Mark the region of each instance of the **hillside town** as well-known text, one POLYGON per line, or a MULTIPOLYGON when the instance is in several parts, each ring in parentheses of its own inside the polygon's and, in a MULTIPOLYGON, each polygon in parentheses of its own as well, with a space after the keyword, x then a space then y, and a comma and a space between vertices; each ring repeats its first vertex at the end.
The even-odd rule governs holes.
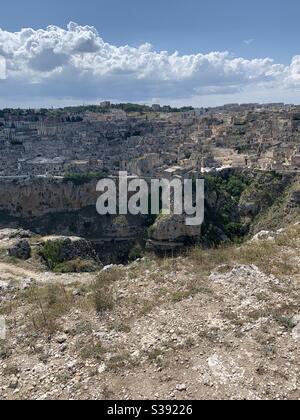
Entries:
POLYGON ((149 106, 116 106, 107 101, 96 106, 59 109, 15 110, 8 109, 0 111, 0 175, 5 177, 10 176, 59 176, 69 173, 81 174, 92 172, 113 175, 124 169, 132 175, 164 177, 189 176, 194 173, 215 171, 224 168, 244 168, 264 170, 293 171, 300 171, 300 106, 277 104, 232 104, 217 108, 196 109, 190 108, 176 110, 158 105, 149 106))

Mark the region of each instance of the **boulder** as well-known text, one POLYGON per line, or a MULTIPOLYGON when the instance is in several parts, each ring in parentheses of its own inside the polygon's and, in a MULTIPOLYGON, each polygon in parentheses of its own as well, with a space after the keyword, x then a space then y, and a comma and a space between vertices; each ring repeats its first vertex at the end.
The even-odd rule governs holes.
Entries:
POLYGON ((293 325, 293 327, 295 327, 300 324, 300 315, 295 315, 292 319, 291 321, 293 325))
POLYGON ((95 251, 92 245, 88 240, 78 237, 63 237, 65 236, 58 237, 54 236, 44 238, 44 244, 42 248, 42 254, 47 262, 48 262, 49 266, 58 264, 79 259, 82 260, 93 260, 99 263, 99 260, 95 251))
POLYGON ((31 256, 31 248, 29 242, 25 239, 23 239, 19 241, 14 245, 10 248, 9 247, 8 253, 10 257, 13 257, 24 260, 28 260, 31 256))
POLYGON ((7 239, 23 239, 30 238, 35 235, 31 232, 27 230, 19 229, 12 229, 9 228, 5 229, 1 229, 0 232, 0 240, 7 239))
POLYGON ((151 229, 150 235, 152 240, 158 241, 162 241, 175 242, 186 238, 197 239, 201 237, 201 226, 187 226, 185 222, 186 216, 172 215, 161 215, 154 224, 151 229))
POLYGON ((0 280, 0 291, 7 291, 9 288, 9 283, 8 283, 4 281, 0 280))
POLYGON ((265 231, 261 231, 255 235, 252 239, 252 242, 261 241, 265 241, 263 240, 270 241, 275 240, 276 236, 277 236, 277 232, 268 231, 264 230, 265 231))

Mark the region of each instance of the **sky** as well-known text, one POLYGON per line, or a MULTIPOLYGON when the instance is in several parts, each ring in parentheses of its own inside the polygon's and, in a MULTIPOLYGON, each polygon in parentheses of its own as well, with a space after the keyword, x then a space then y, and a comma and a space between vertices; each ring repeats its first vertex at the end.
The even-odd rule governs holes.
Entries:
POLYGON ((300 27, 299 23, 300 5, 299 0, 214 0, 209 1, 195 0, 83 0, 11 0, 1 5, 0 22, 0 107, 26 107, 57 106, 94 103, 104 100, 201 106, 213 106, 231 102, 283 102, 300 104, 300 27))

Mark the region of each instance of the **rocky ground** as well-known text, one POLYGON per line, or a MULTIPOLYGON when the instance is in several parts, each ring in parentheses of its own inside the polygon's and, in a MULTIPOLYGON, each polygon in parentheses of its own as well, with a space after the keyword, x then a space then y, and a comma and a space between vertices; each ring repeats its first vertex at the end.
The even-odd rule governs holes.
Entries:
POLYGON ((300 294, 300 224, 278 232, 264 232, 245 244, 212 250, 194 249, 183 257, 164 259, 148 256, 127 266, 112 266, 95 273, 69 274, 55 274, 47 270, 43 262, 34 252, 29 260, 21 260, 7 256, 7 249, 13 245, 16 239, 6 232, 0 234, 0 316, 6 327, 6 338, 0 341, 0 399, 235 399, 282 399, 300 399, 300 294))

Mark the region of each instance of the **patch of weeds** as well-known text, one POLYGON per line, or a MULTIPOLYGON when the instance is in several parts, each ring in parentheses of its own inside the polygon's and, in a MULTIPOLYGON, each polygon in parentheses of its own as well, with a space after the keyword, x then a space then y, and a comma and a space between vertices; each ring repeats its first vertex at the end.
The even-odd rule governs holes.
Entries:
POLYGON ((19 265, 21 261, 21 260, 15 257, 11 256, 6 256, 4 259, 5 263, 11 264, 14 265, 19 265))
POLYGON ((40 353, 38 357, 39 361, 46 365, 46 363, 47 365, 50 359, 50 355, 47 353, 40 353))
POLYGON ((293 322, 292 323, 292 318, 290 318, 286 316, 279 315, 275 315, 274 318, 275 321, 280 325, 284 327, 288 330, 292 330, 294 327, 295 326, 293 322))
POLYGON ((144 316, 150 313, 157 305, 157 301, 153 299, 154 300, 143 300, 140 304, 139 314, 142 316, 144 316))
POLYGON ((4 340, 0 340, 0 360, 5 360, 9 358, 11 356, 12 352, 11 350, 4 340))
POLYGON ((55 374, 55 377, 58 383, 62 384, 66 384, 71 380, 73 376, 72 372, 66 371, 62 371, 55 374))
POLYGON ((107 364, 108 369, 115 371, 116 371, 129 365, 135 364, 134 363, 129 352, 125 350, 121 350, 110 358, 107 364))
POLYGON ((121 333, 130 333, 131 331, 131 327, 129 321, 123 320, 122 321, 118 321, 110 322, 108 326, 109 326, 110 329, 121 333))
POLYGON ((152 279, 155 283, 160 284, 165 282, 165 276, 164 272, 158 271, 160 272, 155 272, 151 274, 151 281, 152 279))
POLYGON ((206 294, 210 295, 214 293, 213 292, 207 285, 197 281, 189 281, 185 286, 185 290, 179 290, 172 293, 171 294, 171 302, 175 303, 180 302, 186 299, 194 297, 198 294, 206 294))
POLYGON ((185 345, 187 349, 193 349, 191 348, 195 347, 196 343, 195 339, 192 337, 187 337, 187 339, 185 341, 185 345))
POLYGON ((199 333, 199 338, 203 340, 207 340, 212 343, 215 344, 217 344, 219 340, 220 336, 221 338, 220 329, 215 327, 208 330, 203 330, 200 332, 199 333))
POLYGON ((15 365, 7 365, 3 370, 3 375, 6 376, 11 376, 15 375, 15 376, 19 374, 20 373, 20 369, 15 365))
POLYGON ((129 261, 134 261, 143 257, 144 253, 144 251, 142 247, 138 244, 137 244, 130 250, 129 257, 129 261))
POLYGON ((171 294, 171 302, 173 303, 177 303, 182 301, 190 297, 190 295, 189 291, 176 291, 171 294))
POLYGON ((110 386, 106 385, 104 385, 102 389, 102 393, 104 400, 113 400, 115 395, 114 391, 110 386))
POLYGON ((276 354, 276 350, 274 346, 270 344, 266 345, 262 347, 262 352, 265 356, 266 357, 274 357, 276 354))
POLYGON ((58 264, 54 267, 53 271, 56 273, 85 273, 96 272, 99 268, 95 262, 96 261, 90 260, 84 260, 80 258, 77 258, 77 259, 58 264))
POLYGON ((155 349, 151 350, 147 353, 148 359, 152 362, 156 362, 159 357, 163 356, 164 352, 162 349, 155 349))
POLYGON ((115 301, 114 300, 114 292, 113 288, 115 281, 119 280, 120 274, 118 270, 113 270, 109 271, 102 271, 98 276, 92 286, 92 294, 94 307, 97 314, 102 314, 107 311, 113 309, 115 301))
POLYGON ((260 292, 262 293, 257 293, 256 296, 257 300, 261 302, 266 302, 270 299, 269 298, 266 293, 260 292))
POLYGON ((77 345, 79 353, 82 359, 86 360, 89 359, 94 359, 98 361, 100 361, 104 360, 104 357, 107 351, 107 349, 103 346, 101 342, 95 342, 92 336, 90 336, 90 341, 86 344, 81 343, 83 342, 78 342, 77 345))
POLYGON ((34 285, 24 292, 24 297, 28 298, 29 302, 32 306, 32 310, 27 315, 27 316, 33 326, 35 331, 46 331, 51 334, 52 334, 59 330, 59 319, 71 309, 73 302, 73 297, 70 291, 68 291, 63 285, 54 285, 50 284, 46 286, 42 287, 34 285))
POLYGON ((90 322, 86 321, 82 321, 74 326, 70 332, 71 335, 74 336, 85 334, 91 334, 92 332, 92 327, 90 322))
POLYGON ((12 314, 12 313, 14 309, 17 305, 17 302, 15 301, 7 301, 9 302, 4 302, 1 304, 0 311, 0 315, 8 315, 12 314))
POLYGON ((242 320, 237 314, 233 312, 228 310, 225 310, 221 312, 222 316, 238 327, 242 327, 246 322, 246 320, 242 320))
POLYGON ((255 264, 259 269, 267 274, 272 274, 276 276, 284 276, 292 274, 299 274, 299 266, 292 261, 282 260, 282 246, 289 246, 294 253, 299 241, 300 227, 293 227, 288 229, 284 235, 280 236, 274 241, 262 241, 248 242, 238 247, 235 245, 226 245, 215 248, 208 249, 204 249, 200 247, 195 247, 189 252, 187 261, 190 261, 194 272, 200 272, 208 276, 217 266, 227 266, 231 267, 238 264, 255 264))

